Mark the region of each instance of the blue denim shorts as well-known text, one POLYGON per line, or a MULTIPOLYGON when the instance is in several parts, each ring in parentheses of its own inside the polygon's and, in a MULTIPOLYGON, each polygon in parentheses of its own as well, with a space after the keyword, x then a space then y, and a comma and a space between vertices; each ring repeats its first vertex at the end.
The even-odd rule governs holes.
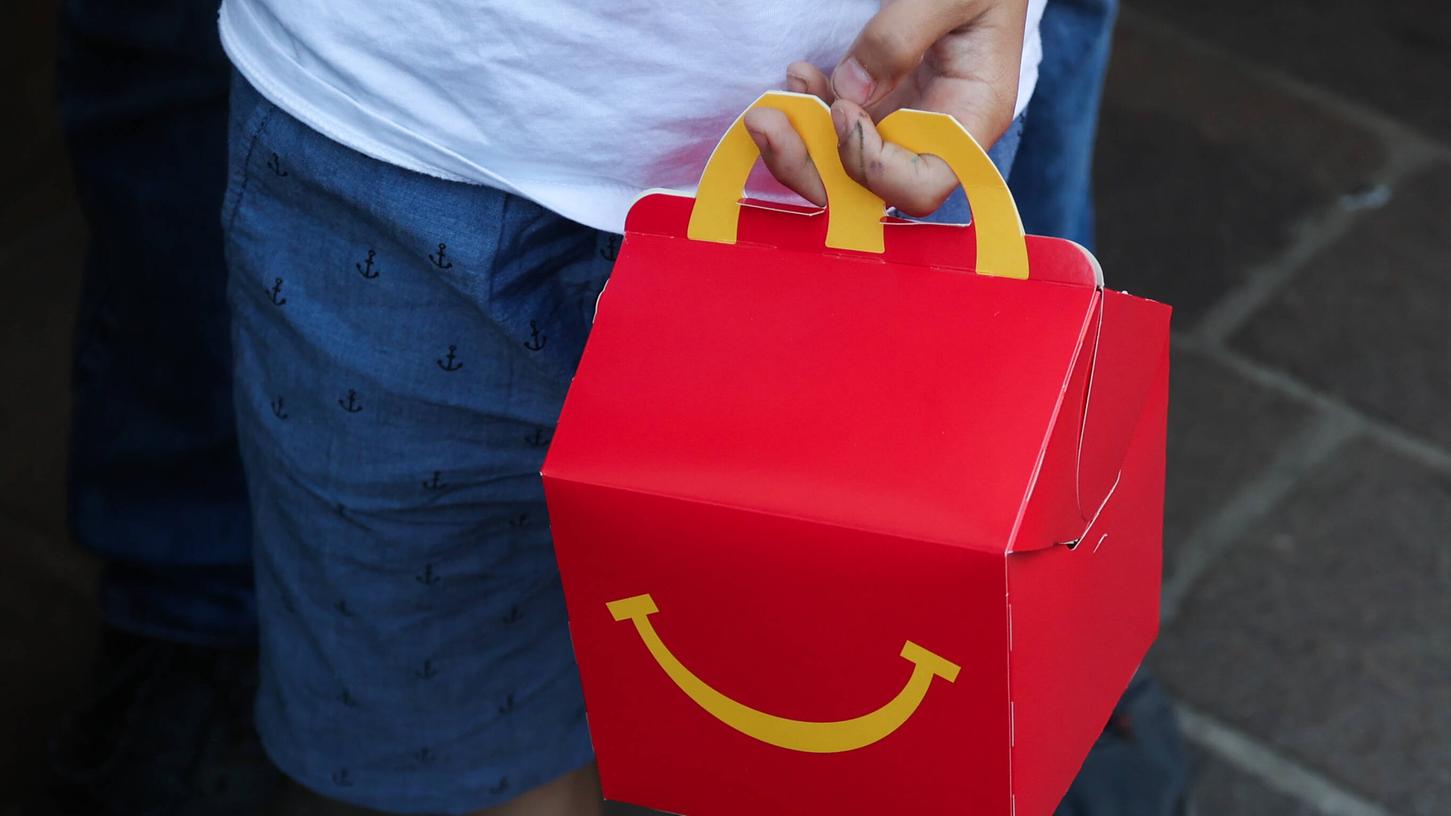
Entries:
POLYGON ((426 177, 371 159, 327 139, 268 102, 242 79, 234 80, 231 101, 228 187, 223 206, 238 432, 253 512, 262 684, 256 710, 258 728, 271 758, 295 780, 329 797, 394 812, 468 813, 500 802, 590 762, 590 745, 538 472, 618 241, 501 191, 426 177))

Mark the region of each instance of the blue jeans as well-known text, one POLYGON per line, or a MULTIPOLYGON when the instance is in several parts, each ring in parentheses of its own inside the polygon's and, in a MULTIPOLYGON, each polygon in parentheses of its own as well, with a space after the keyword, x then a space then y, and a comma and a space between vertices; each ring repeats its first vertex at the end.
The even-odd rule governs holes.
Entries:
POLYGON ((144 0, 134 3, 68 0, 64 6, 58 83, 59 101, 79 197, 92 231, 75 337, 69 521, 75 540, 104 559, 101 607, 108 624, 145 635, 216 646, 247 644, 255 640, 255 610, 251 585, 250 520, 231 406, 231 354, 226 321, 221 233, 217 218, 225 181, 226 110, 230 70, 215 33, 216 3, 196 0, 144 0))

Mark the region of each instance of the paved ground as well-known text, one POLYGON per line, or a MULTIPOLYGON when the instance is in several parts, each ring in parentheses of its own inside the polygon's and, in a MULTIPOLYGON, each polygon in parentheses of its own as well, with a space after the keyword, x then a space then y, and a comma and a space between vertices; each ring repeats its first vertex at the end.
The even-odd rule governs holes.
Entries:
MULTIPOLYGON (((1111 285, 1164 299, 1177 306, 1163 635, 1150 661, 1176 697, 1199 764, 1200 814, 1432 815, 1451 812, 1451 436, 1451 339, 1451 105, 1451 7, 1429 0, 1385 4, 1242 0, 1141 0, 1124 14, 1106 103, 1099 168, 1103 264, 1111 285)), ((28 774, 39 740, 81 678, 95 634, 94 564, 67 544, 62 517, 69 333, 84 234, 50 115, 48 2, 8 4, 0 14, 0 96, 10 114, 0 132, 0 380, 0 730, 0 814, 28 774)))

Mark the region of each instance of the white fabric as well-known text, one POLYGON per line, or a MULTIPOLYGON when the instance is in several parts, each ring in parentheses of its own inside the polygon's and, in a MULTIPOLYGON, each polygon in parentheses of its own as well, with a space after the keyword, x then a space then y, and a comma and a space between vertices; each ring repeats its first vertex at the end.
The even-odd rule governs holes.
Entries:
MULTIPOLYGON (((711 149, 736 115, 765 90, 782 87, 786 65, 805 58, 829 72, 879 6, 877 0, 696 0, 668 2, 661 0, 329 0, 224 0, 219 18, 223 46, 236 67, 266 98, 321 133, 373 158, 442 178, 484 184, 522 195, 582 224, 619 232, 630 204, 645 188, 693 189, 711 149)), ((1017 104, 1021 112, 1033 91, 1041 54, 1038 25, 1046 0, 1031 0, 1017 104)))

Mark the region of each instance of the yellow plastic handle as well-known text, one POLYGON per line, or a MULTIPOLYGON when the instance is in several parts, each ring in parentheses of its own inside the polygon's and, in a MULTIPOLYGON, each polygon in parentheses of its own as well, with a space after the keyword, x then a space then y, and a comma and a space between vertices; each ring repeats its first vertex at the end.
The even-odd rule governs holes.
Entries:
MULTIPOLYGON (((763 94, 747 110, 765 107, 782 111, 803 140, 824 184, 829 204, 826 246, 875 253, 884 252, 880 219, 884 211, 883 200, 848 177, 837 154, 837 137, 827 105, 814 95, 774 91, 763 94)), ((736 242, 740 203, 747 178, 760 153, 745 128, 744 112, 734 122, 714 150, 703 171, 687 233, 690 239, 732 244, 736 242)))
POLYGON ((1008 186, 986 152, 956 119, 947 114, 907 109, 901 109, 890 114, 878 123, 878 129, 883 139, 897 144, 915 153, 928 153, 939 157, 948 164, 962 185, 972 211, 977 251, 976 270, 978 274, 1023 279, 1030 277, 1024 231, 1018 210, 1008 186))
POLYGON ((950 684, 956 680, 961 667, 910 641, 904 643, 900 656, 913 664, 913 670, 905 685, 893 699, 874 711, 852 719, 830 722, 801 721, 776 716, 751 708, 728 697, 707 684, 682 664, 664 644, 649 621, 649 616, 658 613, 658 608, 648 593, 609 602, 607 606, 615 621, 631 620, 647 649, 671 680, 693 701, 711 715, 739 732, 758 740, 784 749, 812 753, 835 753, 855 750, 882 740, 901 727, 920 707, 934 678, 941 678, 950 684))
MULTIPOLYGON (((1007 185, 987 155, 969 133, 950 115, 914 110, 898 110, 877 123, 883 138, 915 152, 937 155, 946 162, 963 185, 972 209, 976 230, 978 274, 1024 279, 1028 277, 1026 246, 1021 221, 1007 185)), ((816 96, 774 91, 762 95, 748 108, 769 107, 781 110, 802 137, 824 183, 828 200, 827 247, 877 253, 884 252, 882 217, 885 205, 882 199, 850 178, 841 164, 829 108, 816 96)), ((733 244, 736 240, 740 203, 747 178, 760 153, 744 127, 744 112, 731 126, 710 157, 701 178, 687 233, 691 239, 733 244)))

